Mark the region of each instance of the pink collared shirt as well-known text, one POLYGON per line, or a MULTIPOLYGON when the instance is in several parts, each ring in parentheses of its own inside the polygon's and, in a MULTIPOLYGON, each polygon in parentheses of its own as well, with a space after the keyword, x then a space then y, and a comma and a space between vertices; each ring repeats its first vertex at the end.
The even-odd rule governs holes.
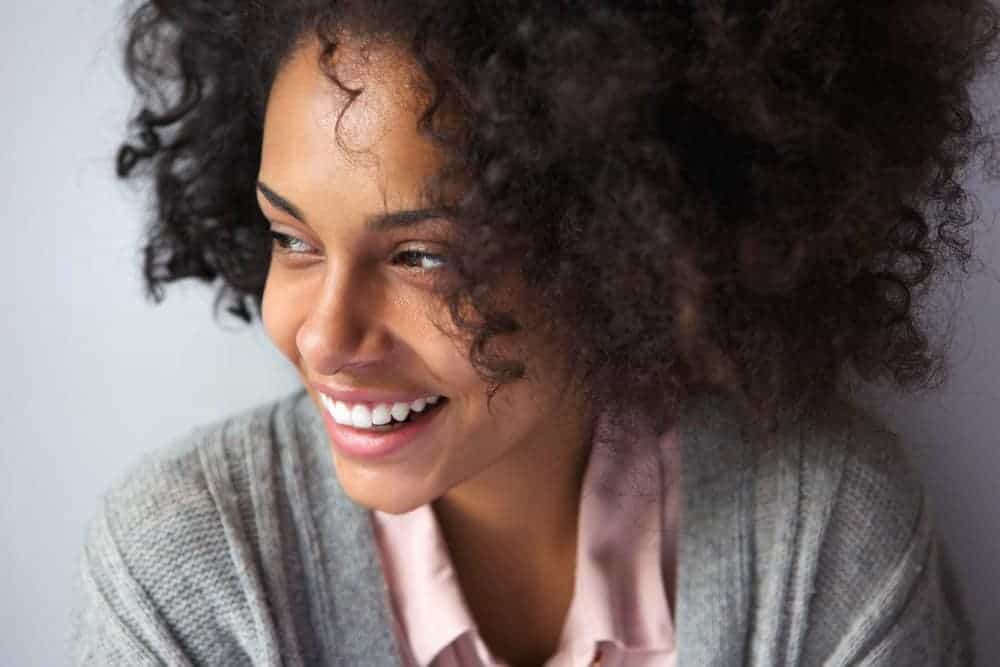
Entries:
MULTIPOLYGON (((666 568, 676 572, 676 543, 680 504, 680 452, 675 431, 668 432, 657 441, 650 435, 632 443, 617 442, 601 417, 595 430, 594 442, 584 476, 580 504, 574 590, 556 653, 545 663, 545 667, 675 667, 676 657, 674 629, 663 573, 666 568), (617 451, 613 456, 601 444, 611 442, 617 451)), ((395 634, 403 651, 404 667, 510 667, 506 662, 494 656, 479 635, 463 595, 432 508, 428 503, 400 516, 373 510, 375 535, 392 603, 395 634)))

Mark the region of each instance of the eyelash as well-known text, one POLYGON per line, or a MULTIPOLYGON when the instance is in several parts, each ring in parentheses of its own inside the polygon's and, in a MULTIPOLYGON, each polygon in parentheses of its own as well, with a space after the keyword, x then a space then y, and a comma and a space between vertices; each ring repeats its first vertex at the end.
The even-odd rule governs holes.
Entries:
MULTIPOLYGON (((309 245, 296 237, 273 231, 271 233, 273 245, 278 252, 285 255, 292 255, 305 254, 304 252, 292 250, 289 246, 293 243, 299 243, 303 245, 309 245)), ((413 250, 405 250, 394 255, 394 259, 403 256, 414 256, 439 260, 442 264, 446 264, 446 258, 442 255, 429 253, 413 250)), ((415 266, 408 267, 418 271, 431 271, 435 268, 425 269, 415 266)))

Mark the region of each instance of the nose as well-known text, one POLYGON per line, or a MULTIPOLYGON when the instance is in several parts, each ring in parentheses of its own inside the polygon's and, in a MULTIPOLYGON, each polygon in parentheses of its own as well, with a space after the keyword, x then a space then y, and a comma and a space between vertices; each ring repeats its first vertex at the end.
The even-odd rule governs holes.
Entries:
POLYGON ((368 289, 359 289, 356 282, 334 271, 329 274, 313 300, 307 315, 296 334, 296 343, 303 362, 317 374, 332 376, 345 367, 362 366, 384 359, 391 346, 382 321, 380 292, 371 281, 368 289))

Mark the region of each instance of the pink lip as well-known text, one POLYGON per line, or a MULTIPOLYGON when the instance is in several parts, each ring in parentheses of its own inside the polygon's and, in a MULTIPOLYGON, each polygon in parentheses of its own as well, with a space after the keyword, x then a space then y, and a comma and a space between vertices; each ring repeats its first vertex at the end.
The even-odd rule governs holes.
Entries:
POLYGON ((347 403, 368 403, 373 404, 384 403, 389 404, 397 402, 410 403, 417 399, 437 395, 431 391, 413 390, 403 391, 372 389, 340 389, 330 386, 317 383, 311 383, 315 391, 326 395, 333 399, 347 403))
POLYGON ((440 415, 448 405, 448 401, 444 400, 433 406, 429 405, 427 409, 434 408, 434 413, 418 419, 392 431, 386 432, 379 432, 355 428, 337 423, 324 407, 320 408, 333 445, 337 450, 348 457, 369 460, 381 459, 425 441, 431 429, 439 420, 440 415))

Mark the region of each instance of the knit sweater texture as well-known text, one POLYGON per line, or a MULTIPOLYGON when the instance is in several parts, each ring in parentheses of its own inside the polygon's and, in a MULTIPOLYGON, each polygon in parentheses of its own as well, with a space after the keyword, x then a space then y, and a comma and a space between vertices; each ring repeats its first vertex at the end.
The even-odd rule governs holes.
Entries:
MULTIPOLYGON (((137 460, 101 497, 81 550, 71 637, 76 665, 310 665, 400 667, 400 654, 393 631, 389 594, 376 550, 371 511, 351 501, 338 482, 322 418, 308 394, 303 390, 193 431, 137 460)), ((682 500, 675 625, 678 664, 684 667, 764 665, 972 665, 972 631, 921 485, 896 435, 859 408, 843 404, 825 417, 784 423, 771 443, 751 438, 729 401, 712 397, 679 416, 682 500)))

